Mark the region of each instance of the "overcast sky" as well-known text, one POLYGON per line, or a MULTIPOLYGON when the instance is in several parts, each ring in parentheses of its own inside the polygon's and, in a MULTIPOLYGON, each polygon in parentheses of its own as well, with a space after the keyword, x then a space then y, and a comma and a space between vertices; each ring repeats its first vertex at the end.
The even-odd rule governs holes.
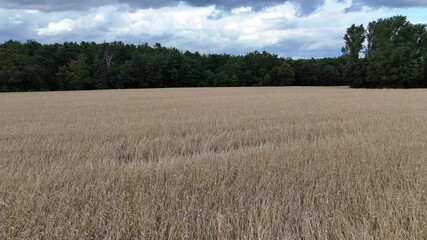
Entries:
POLYGON ((406 15, 410 21, 418 23, 427 23, 427 0, 268 0, 264 1, 250 0, 190 0, 186 1, 166 0, 146 0, 142 1, 120 0, 77 0, 73 1, 51 0, 0 0, 0 42, 11 39, 23 41, 31 39, 44 43, 71 41, 79 42, 84 41, 119 41, 138 44, 147 42, 151 44, 158 42, 166 46, 176 47, 183 50, 198 51, 202 53, 219 53, 242 54, 256 50, 266 50, 284 57, 304 58, 311 57, 331 57, 340 55, 345 29, 352 24, 366 24, 370 21, 396 15, 406 15))

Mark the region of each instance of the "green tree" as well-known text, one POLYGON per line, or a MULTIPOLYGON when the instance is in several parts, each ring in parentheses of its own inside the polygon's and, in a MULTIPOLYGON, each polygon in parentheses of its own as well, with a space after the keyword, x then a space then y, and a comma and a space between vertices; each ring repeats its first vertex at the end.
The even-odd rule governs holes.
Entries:
POLYGON ((359 55, 361 51, 363 48, 363 44, 366 38, 365 32, 366 33, 365 29, 363 25, 356 26, 354 23, 351 27, 346 30, 346 34, 344 35, 345 45, 341 50, 344 56, 348 56, 349 60, 355 61, 359 59, 359 55))
POLYGON ((423 66, 425 61, 426 25, 418 24, 412 24, 403 16, 396 16, 391 18, 381 19, 370 23, 368 29, 368 47, 366 56, 367 58, 367 74, 365 82, 366 87, 418 87, 422 81, 423 71, 423 66))
POLYGON ((109 69, 108 65, 106 65, 104 61, 96 60, 93 67, 94 71, 93 75, 94 77, 94 85, 96 89, 105 89, 109 88, 109 84, 108 80, 109 74, 109 69))
POLYGON ((203 79, 200 83, 199 86, 204 87, 214 87, 216 82, 215 74, 209 69, 207 70, 205 70, 203 79))
POLYGON ((40 80, 42 84, 42 88, 46 90, 55 90, 59 89, 59 84, 56 80, 55 75, 58 69, 56 62, 56 54, 57 46, 53 45, 40 45, 40 47, 36 48, 34 54, 34 58, 33 56, 35 62, 38 66, 38 73, 40 80))
POLYGON ((88 89, 90 88, 91 80, 90 76, 89 67, 86 61, 86 57, 83 55, 79 55, 78 58, 65 65, 60 67, 58 73, 56 74, 57 78, 60 83, 61 89, 66 90, 71 90, 88 89))
POLYGON ((167 50, 166 57, 165 70, 164 77, 164 81, 163 81, 166 87, 176 87, 178 86, 180 82, 180 78, 178 70, 180 68, 183 56, 182 55, 179 51, 178 49, 173 48, 168 51, 167 50))
POLYGON ((332 65, 331 64, 327 64, 327 65, 323 67, 322 72, 321 81, 323 86, 324 85, 329 86, 338 85, 338 84, 340 81, 341 76, 337 69, 332 65))
POLYGON ((289 63, 294 71, 295 75, 295 80, 293 85, 306 86, 312 86, 321 85, 319 79, 320 73, 319 60, 313 59, 301 59, 293 61, 289 63))
POLYGON ((357 82, 360 82, 362 77, 359 73, 360 63, 359 56, 363 48, 363 44, 366 38, 366 31, 363 25, 356 26, 354 23, 350 28, 348 28, 344 37, 345 45, 342 49, 343 56, 346 60, 346 63, 344 71, 344 81, 348 84, 353 85, 357 82))
POLYGON ((220 71, 216 76, 215 81, 215 87, 224 87, 231 86, 231 83, 230 83, 228 74, 224 71, 220 71))
POLYGON ((292 85, 295 79, 295 74, 291 66, 287 63, 283 63, 279 66, 277 66, 272 69, 269 74, 270 74, 272 80, 272 84, 276 86, 287 86, 292 85))
POLYGON ((239 86, 239 80, 236 74, 233 74, 230 79, 230 86, 239 86))
POLYGON ((11 40, 3 44, 0 48, 0 88, 7 90, 13 91, 30 90, 36 90, 41 88, 41 83, 39 75, 39 66, 35 63, 34 58, 29 56, 28 48, 19 42, 11 40))
POLYGON ((262 86, 271 86, 272 84, 272 79, 271 75, 267 73, 262 80, 259 85, 262 86))

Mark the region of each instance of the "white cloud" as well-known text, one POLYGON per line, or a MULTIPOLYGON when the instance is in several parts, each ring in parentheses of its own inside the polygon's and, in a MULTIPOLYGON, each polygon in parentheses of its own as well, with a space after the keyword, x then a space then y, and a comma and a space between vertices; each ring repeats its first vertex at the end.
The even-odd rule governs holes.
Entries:
POLYGON ((49 23, 47 27, 37 29, 37 34, 40 36, 49 36, 61 34, 65 32, 72 32, 75 25, 74 21, 71 19, 63 19, 62 21, 49 23))
POLYGON ((18 25, 24 23, 24 22, 21 18, 22 16, 18 14, 16 14, 16 15, 12 17, 8 17, 9 23, 11 24, 18 25))
POLYGON ((28 9, 23 11, 26 13, 31 14, 39 13, 41 11, 33 9, 32 9, 28 9))
POLYGON ((233 14, 239 14, 248 13, 252 12, 252 7, 248 6, 246 7, 240 7, 232 9, 231 12, 233 14))

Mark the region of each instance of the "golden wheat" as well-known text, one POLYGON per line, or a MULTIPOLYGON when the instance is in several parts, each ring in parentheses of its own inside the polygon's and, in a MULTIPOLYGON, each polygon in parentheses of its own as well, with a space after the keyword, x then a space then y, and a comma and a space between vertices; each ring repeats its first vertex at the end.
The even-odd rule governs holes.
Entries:
POLYGON ((357 90, 345 88, 294 88, 166 89, 0 94, 0 239, 373 239, 427 239, 427 90, 357 90))

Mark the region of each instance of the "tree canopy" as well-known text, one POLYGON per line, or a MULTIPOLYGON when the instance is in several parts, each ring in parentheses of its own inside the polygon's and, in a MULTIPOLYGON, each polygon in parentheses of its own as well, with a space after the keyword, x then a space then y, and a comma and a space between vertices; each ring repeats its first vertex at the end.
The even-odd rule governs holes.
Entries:
POLYGON ((283 58, 265 51, 261 52, 255 51, 239 56, 224 54, 201 54, 197 52, 193 53, 188 51, 183 52, 175 48, 167 48, 157 44, 150 46, 148 44, 136 45, 120 42, 104 43, 84 42, 78 43, 48 44, 44 45, 31 40, 24 43, 9 41, 0 45, 0 89, 4 91, 51 90, 113 89, 118 88, 152 88, 175 87, 217 87, 240 86, 279 86, 302 85, 343 85, 341 77, 343 69, 343 58, 306 59, 295 60, 288 58, 283 58))
POLYGON ((347 32, 344 38, 345 42, 343 53, 347 58, 346 76, 351 86, 356 87, 381 88, 387 87, 392 88, 427 87, 427 32, 425 24, 412 24, 402 15, 370 22, 366 30, 362 25, 357 27, 353 26, 347 29, 347 32), (363 59, 358 59, 359 52, 362 50, 361 43, 366 37, 367 41, 363 59))

